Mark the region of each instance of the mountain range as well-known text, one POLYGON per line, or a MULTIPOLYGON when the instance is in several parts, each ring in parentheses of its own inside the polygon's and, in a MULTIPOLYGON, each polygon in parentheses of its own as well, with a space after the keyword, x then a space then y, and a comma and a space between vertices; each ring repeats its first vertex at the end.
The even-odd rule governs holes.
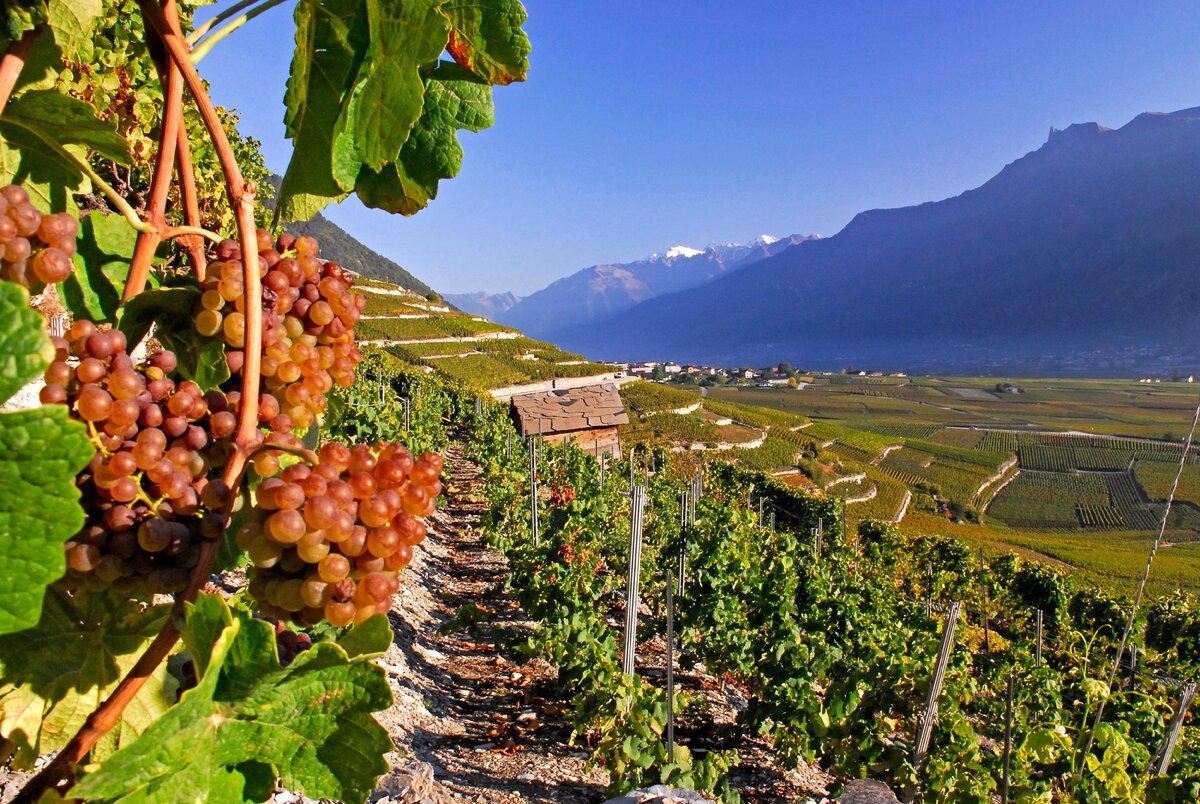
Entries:
MULTIPOLYGON (((668 359, 691 362, 768 364, 784 360, 811 367, 839 367, 849 361, 908 369, 949 364, 987 366, 1033 365, 1056 354, 1121 362, 1127 355, 1170 354, 1195 366, 1200 332, 1200 107, 1169 113, 1145 113, 1115 131, 1091 122, 1051 131, 1046 144, 1011 163, 986 183, 955 197, 910 207, 862 212, 835 236, 801 243, 730 270, 716 271, 711 282, 659 295, 617 312, 590 301, 588 323, 567 327, 570 318, 545 312, 540 324, 564 348, 609 360, 668 359)), ((618 274, 598 266, 549 286, 541 296, 589 298, 587 280, 618 274)), ((635 282, 619 298, 636 301, 635 282)), ((540 323, 518 314, 522 327, 540 323)))
POLYGON ((498 322, 501 316, 519 302, 522 298, 511 292, 503 292, 495 294, 490 294, 483 292, 472 292, 455 294, 450 293, 444 294, 443 298, 448 302, 466 313, 485 317, 498 322))
POLYGON ((506 307, 503 299, 482 294, 448 295, 448 299, 466 311, 488 316, 501 323, 518 328, 532 336, 553 339, 561 331, 579 325, 586 325, 624 311, 647 299, 705 284, 757 260, 763 259, 812 238, 804 235, 791 235, 781 239, 764 234, 747 244, 711 245, 704 249, 676 246, 637 262, 595 265, 578 271, 506 307))

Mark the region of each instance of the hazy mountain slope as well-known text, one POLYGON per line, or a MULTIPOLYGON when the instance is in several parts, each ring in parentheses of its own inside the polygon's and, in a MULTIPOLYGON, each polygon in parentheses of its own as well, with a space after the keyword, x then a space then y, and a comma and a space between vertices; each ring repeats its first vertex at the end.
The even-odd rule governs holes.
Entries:
POLYGON ((843 360, 886 360, 895 365, 944 359, 998 361, 1066 350, 1116 351, 1136 346, 1190 343, 1200 327, 1200 108, 1169 114, 1143 114, 1116 131, 1088 123, 1053 132, 1044 146, 1012 163, 982 186, 953 198, 912 207, 862 212, 837 235, 792 249, 696 289, 658 297, 604 321, 555 335, 560 344, 598 359, 665 357, 684 360, 766 363, 786 359, 812 365, 843 360))
POLYGON ((472 292, 474 293, 445 294, 443 299, 465 312, 495 320, 501 315, 519 302, 521 298, 510 292, 505 292, 494 294, 489 294, 482 292, 472 292))
POLYGON ((523 330, 532 335, 552 337, 559 330, 610 316, 649 298, 703 284, 752 262, 780 252, 808 238, 800 234, 781 239, 764 236, 747 245, 735 244, 712 246, 704 250, 676 246, 664 253, 634 263, 595 265, 567 276, 524 298, 509 310, 497 312, 497 320, 523 330))
POLYGON ((338 262, 347 268, 363 275, 393 282, 409 290, 422 294, 431 293, 430 286, 418 279, 398 264, 366 246, 344 230, 318 213, 315 217, 306 222, 286 224, 287 230, 297 234, 305 234, 315 237, 321 245, 320 256, 338 262))
MULTIPOLYGON (((337 262, 351 270, 366 276, 386 280, 423 295, 432 292, 432 288, 414 276, 398 264, 363 244, 339 226, 318 213, 310 221, 287 223, 284 228, 295 235, 308 235, 316 238, 320 246, 320 257, 337 262)), ((274 175, 269 178, 278 193, 280 177, 274 175)), ((265 202, 269 208, 274 208, 272 202, 265 202)))

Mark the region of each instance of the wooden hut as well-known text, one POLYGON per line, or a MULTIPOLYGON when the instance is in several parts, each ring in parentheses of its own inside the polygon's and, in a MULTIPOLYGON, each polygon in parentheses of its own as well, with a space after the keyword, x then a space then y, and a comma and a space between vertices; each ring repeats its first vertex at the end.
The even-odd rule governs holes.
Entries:
POLYGON ((536 436, 540 433, 546 443, 556 444, 572 441, 586 451, 598 454, 606 451, 615 457, 621 456, 617 426, 630 423, 616 385, 607 383, 567 389, 557 389, 515 396, 511 400, 513 415, 522 436, 536 436))

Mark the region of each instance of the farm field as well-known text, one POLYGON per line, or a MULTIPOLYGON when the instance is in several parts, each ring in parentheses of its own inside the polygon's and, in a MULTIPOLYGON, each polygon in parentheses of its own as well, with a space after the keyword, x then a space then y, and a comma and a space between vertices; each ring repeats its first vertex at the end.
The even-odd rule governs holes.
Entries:
POLYGON ((1191 419, 1197 388, 1185 383, 1140 383, 1135 381, 1054 379, 1009 380, 1025 393, 1002 393, 995 391, 997 378, 958 378, 924 377, 899 378, 817 377, 801 390, 748 388, 709 388, 708 394, 718 399, 768 407, 875 432, 886 432, 878 428, 953 427, 1057 431, 1074 430, 1105 435, 1120 435, 1156 439, 1183 439, 1191 419), (973 389, 984 392, 965 398, 963 389, 973 389))
MULTIPOLYGON (((1161 519, 1199 391, 1194 385, 1107 380, 1012 380, 1022 393, 1002 392, 993 378, 814 377, 803 389, 709 388, 703 410, 725 412, 753 422, 770 434, 768 445, 785 440, 799 449, 790 469, 827 494, 858 500, 846 507, 851 522, 871 517, 896 520, 905 531, 956 535, 989 550, 1011 550, 1069 565, 1103 582, 1135 581, 1161 519)), ((1166 544, 1156 560, 1153 584, 1200 589, 1200 455, 1194 447, 1182 476, 1166 531, 1166 544)), ((772 462, 746 456, 748 464, 771 471, 772 462)), ((687 400, 684 389, 662 388, 674 400, 687 400)))

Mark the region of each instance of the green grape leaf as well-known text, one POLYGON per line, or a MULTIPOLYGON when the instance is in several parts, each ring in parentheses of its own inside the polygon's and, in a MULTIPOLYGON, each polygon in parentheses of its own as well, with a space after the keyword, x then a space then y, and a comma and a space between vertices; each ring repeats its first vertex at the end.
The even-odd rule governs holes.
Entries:
POLYGON ((76 269, 58 288, 61 297, 68 308, 78 316, 99 323, 110 323, 115 320, 137 237, 136 233, 121 215, 94 212, 81 219, 78 250, 74 258, 76 269))
POLYGON ((234 770, 244 778, 244 787, 243 796, 245 802, 261 802, 270 800, 274 793, 277 777, 270 765, 255 761, 251 761, 238 764, 234 770))
POLYGON ((45 586, 61 577, 65 570, 63 543, 81 528, 85 520, 73 478, 95 454, 83 423, 69 419, 66 406, 55 405, 0 414, 0 543, 0 635, 22 630, 38 623, 45 586))
POLYGON ((29 89, 53 89, 63 69, 63 49, 57 44, 54 36, 42 35, 37 37, 21 71, 14 91, 14 95, 29 89))
POLYGON ((114 754, 104 765, 72 790, 72 795, 86 801, 109 800, 164 801, 188 800, 227 801, 246 786, 248 763, 270 764, 287 788, 314 798, 364 800, 387 767, 382 755, 392 747, 386 732, 369 714, 390 705, 391 693, 382 670, 364 659, 351 659, 343 648, 332 642, 320 642, 285 668, 279 665, 273 630, 266 622, 220 611, 220 607, 204 604, 191 608, 185 630, 195 630, 194 643, 230 618, 211 647, 207 669, 194 689, 185 692, 178 704, 145 732, 140 740, 114 754))
POLYGON ((356 189, 363 203, 368 206, 410 215, 425 207, 436 196, 439 180, 456 176, 461 166, 463 151, 457 139, 457 129, 478 131, 491 125, 495 117, 490 87, 468 70, 448 62, 441 62, 426 78, 423 112, 402 150, 400 159, 378 172, 366 167, 360 173, 356 189))
POLYGON ((193 312, 199 304, 200 292, 198 286, 163 288, 142 292, 122 305, 118 319, 118 327, 126 336, 131 349, 147 335, 152 324, 156 325, 154 335, 165 348, 174 352, 178 361, 178 370, 183 377, 194 381, 205 391, 218 387, 230 377, 223 339, 216 336, 202 336, 195 328, 193 312))
POLYGON ((529 43, 521 29, 526 11, 517 0, 331 0, 325 3, 298 3, 296 10, 296 43, 285 101, 285 130, 295 146, 280 189, 277 214, 282 221, 304 220, 353 191, 369 206, 409 215, 425 207, 436 195, 439 180, 457 175, 464 155, 455 135, 458 128, 478 131, 493 122, 490 86, 525 79, 529 43), (458 64, 433 65, 448 45, 458 64))
POLYGON ((48 23, 53 32, 55 41, 62 50, 65 56, 74 60, 90 60, 94 51, 93 45, 96 25, 103 12, 103 0, 51 0, 48 4, 48 23))
POLYGON ((214 595, 199 595, 195 601, 187 605, 187 625, 182 634, 183 641, 195 664, 197 676, 202 676, 207 672, 212 650, 222 632, 232 624, 233 616, 228 607, 220 598, 214 595))
POLYGON ((521 28, 527 17, 524 7, 518 0, 448 0, 441 7, 452 25, 447 49, 459 65, 477 74, 490 84, 505 85, 525 79, 528 68, 529 40, 521 28))
MULTIPOLYGON (((396 160, 422 110, 424 88, 419 66, 435 61, 447 44, 448 26, 438 7, 439 0, 364 0, 370 38, 368 47, 350 95, 339 116, 334 137, 334 150, 356 154, 358 163, 377 171, 396 160)), ((352 187, 359 170, 355 169, 338 177, 343 190, 352 187)))
MULTIPOLYGON (((44 587, 61 576, 66 568, 61 544, 84 524, 73 479, 95 453, 83 424, 69 420, 66 407, 51 406, 0 414, 0 517, 0 635, 27 628, 39 621, 44 587)), ((0 400, 5 400, 42 372, 53 358, 54 349, 44 330, 42 316, 28 307, 28 291, 14 283, 0 282, 0 400)))
POLYGON ((299 2, 295 9, 296 44, 285 96, 285 131, 293 141, 294 150, 281 184, 276 211, 284 221, 307 220, 329 203, 344 198, 349 188, 342 188, 334 177, 339 173, 357 171, 359 163, 355 154, 334 153, 334 132, 346 97, 352 86, 367 38, 366 16, 360 13, 360 0, 331 0, 321 3, 299 2), (335 166, 338 159, 349 160, 349 165, 335 166))
POLYGON ((337 644, 343 648, 351 658, 373 658, 384 655, 392 643, 394 635, 391 625, 387 617, 383 615, 376 615, 359 624, 355 625, 337 640, 337 644))
MULTIPOLYGON (((4 681, 0 688, 0 733, 17 748, 16 762, 27 766, 39 755, 61 748, 84 723, 87 717, 111 692, 167 620, 169 606, 145 607, 122 594, 79 592, 69 596, 52 588, 47 592, 40 619, 34 628, 0 637, 0 664, 4 681)), ((156 670, 124 712, 120 726, 93 750, 93 757, 100 758, 131 742, 170 707, 176 695, 176 684, 163 664, 156 670)))
MULTIPOLYGON (((90 192, 92 184, 85 174, 44 141, 26 129, 4 123, 5 118, 0 118, 0 182, 22 185, 39 209, 49 212, 62 212, 74 209, 73 194, 90 192)), ((77 153, 82 158, 87 158, 76 146, 62 146, 77 153)))
POLYGON ((0 402, 7 400, 21 388, 41 374, 54 358, 54 348, 44 329, 44 322, 40 314, 28 306, 29 294, 25 288, 15 283, 0 281, 0 402))
POLYGON ((52 89, 28 90, 11 102, 5 110, 0 131, 6 134, 13 126, 19 126, 42 139, 65 145, 78 145, 95 151, 100 157, 122 164, 128 164, 129 158, 127 143, 114 127, 96 118, 91 105, 52 89))
POLYGON ((0 13, 0 46, 7 48, 10 41, 18 39, 26 32, 42 25, 46 22, 48 15, 47 0, 8 0, 0 13))

